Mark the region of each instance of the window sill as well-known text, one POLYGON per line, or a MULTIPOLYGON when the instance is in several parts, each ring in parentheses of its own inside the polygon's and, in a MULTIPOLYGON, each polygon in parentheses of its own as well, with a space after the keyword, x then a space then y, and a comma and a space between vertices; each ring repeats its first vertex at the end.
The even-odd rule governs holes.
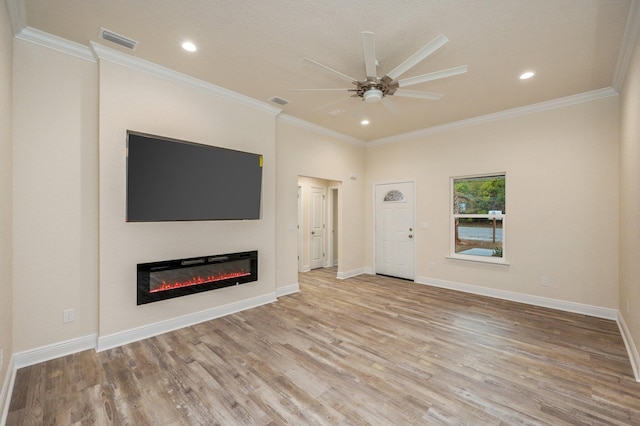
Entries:
POLYGON ((484 257, 480 256, 460 255, 449 255, 445 258, 452 260, 478 263, 495 265, 502 266, 511 266, 505 259, 497 257, 484 257))

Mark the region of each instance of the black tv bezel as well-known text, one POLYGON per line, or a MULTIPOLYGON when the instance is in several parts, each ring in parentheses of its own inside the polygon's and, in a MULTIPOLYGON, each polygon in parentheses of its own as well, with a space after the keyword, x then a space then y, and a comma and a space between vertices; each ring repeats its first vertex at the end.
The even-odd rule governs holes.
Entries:
POLYGON ((229 221, 260 220, 262 213, 262 195, 263 177, 262 173, 263 163, 263 155, 257 153, 195 142, 132 130, 126 130, 126 168, 125 191, 125 221, 128 223, 147 223, 170 222, 188 222, 211 221, 229 221), (184 145, 190 145, 206 149, 227 151, 255 156, 259 161, 260 177, 258 209, 255 216, 248 215, 229 217, 187 218, 163 218, 159 219, 147 218, 133 218, 129 217, 130 210, 129 187, 129 139, 130 135, 133 135, 149 139, 169 142, 184 145))

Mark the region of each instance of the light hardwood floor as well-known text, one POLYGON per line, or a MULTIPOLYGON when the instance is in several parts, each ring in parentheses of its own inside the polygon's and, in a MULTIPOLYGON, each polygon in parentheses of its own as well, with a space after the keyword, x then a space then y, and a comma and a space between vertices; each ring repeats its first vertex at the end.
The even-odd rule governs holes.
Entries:
POLYGON ((446 290, 379 276, 364 276, 336 281, 334 268, 299 275, 301 292, 281 298, 277 302, 100 353, 86 351, 18 370, 8 418, 8 425, 43 424, 47 425, 96 424, 167 425, 371 424, 544 425, 586 424, 591 425, 640 425, 640 384, 636 382, 616 322, 446 290))

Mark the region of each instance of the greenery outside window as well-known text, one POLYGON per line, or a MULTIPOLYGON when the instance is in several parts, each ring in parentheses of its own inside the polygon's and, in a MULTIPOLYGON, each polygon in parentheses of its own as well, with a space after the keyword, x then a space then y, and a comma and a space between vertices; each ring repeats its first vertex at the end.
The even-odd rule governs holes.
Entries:
POLYGON ((451 225, 451 258, 505 264, 506 260, 505 240, 506 236, 506 204, 505 187, 506 175, 502 173, 465 177, 455 177, 451 179, 452 216, 451 225))

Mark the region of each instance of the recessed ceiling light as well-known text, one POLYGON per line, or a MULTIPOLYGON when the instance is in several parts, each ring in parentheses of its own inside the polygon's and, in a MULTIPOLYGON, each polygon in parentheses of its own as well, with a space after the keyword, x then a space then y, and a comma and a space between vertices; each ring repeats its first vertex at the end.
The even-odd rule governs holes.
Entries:
POLYGON ((193 43, 189 41, 184 41, 181 46, 185 50, 190 52, 194 52, 198 49, 197 48, 194 43, 193 43))
POLYGON ((535 75, 535 73, 531 71, 527 71, 520 75, 519 79, 524 80, 529 79, 535 75))
POLYGON ((370 122, 368 119, 367 119, 362 119, 360 123, 365 126, 371 123, 370 122))

